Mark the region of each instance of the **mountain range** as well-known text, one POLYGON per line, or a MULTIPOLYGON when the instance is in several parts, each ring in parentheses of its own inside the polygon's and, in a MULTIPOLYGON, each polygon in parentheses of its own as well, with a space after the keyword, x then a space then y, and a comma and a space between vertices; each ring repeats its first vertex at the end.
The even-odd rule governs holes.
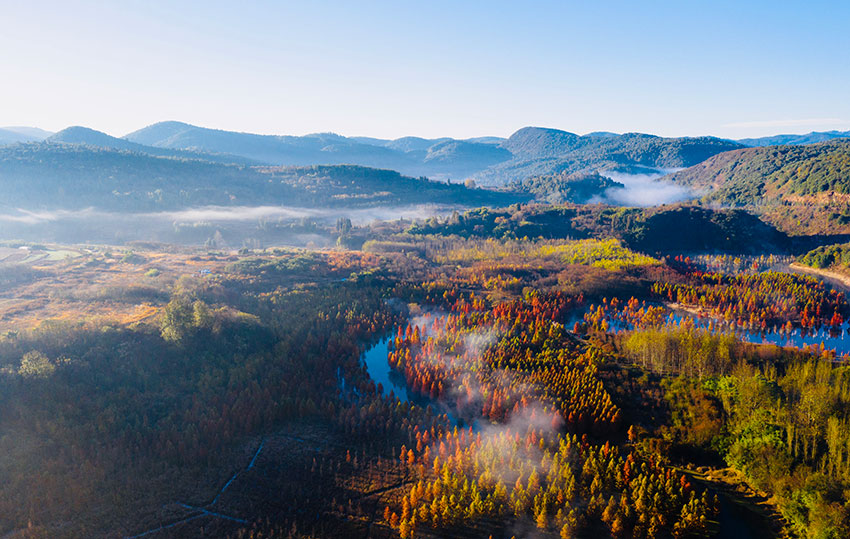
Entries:
POLYGON ((605 177, 605 173, 668 175, 663 179, 695 191, 705 204, 748 208, 787 232, 824 233, 836 228, 850 233, 850 140, 840 139, 846 132, 809 133, 733 141, 711 137, 665 138, 646 134, 597 132, 581 135, 550 128, 525 127, 505 139, 494 137, 468 139, 403 137, 395 140, 344 136, 328 133, 299 136, 273 136, 208 129, 179 122, 160 122, 120 138, 77 125, 55 133, 23 127, 0 128, 0 202, 16 207, 97 207, 143 211, 203 204, 298 204, 326 206, 345 204, 357 206, 422 202, 476 204, 535 199, 550 202, 585 202, 622 185, 605 177), (472 178, 479 184, 504 190, 500 193, 445 183, 447 179, 472 178), (778 141, 786 142, 779 146, 753 146, 778 141), (825 137, 827 142, 808 143, 825 137))
POLYGON ((522 128, 508 138, 482 137, 467 139, 406 137, 392 140, 363 137, 346 137, 331 133, 290 136, 262 135, 210 129, 171 121, 154 124, 120 138, 79 126, 71 127, 57 133, 0 129, 0 145, 41 140, 50 143, 79 144, 95 147, 123 150, 161 157, 202 160, 246 165, 301 166, 320 164, 354 164, 369 167, 396 170, 405 175, 457 180, 472 178, 485 185, 501 185, 535 175, 593 171, 597 168, 647 168, 653 170, 686 167, 722 151, 744 147, 737 143, 711 137, 681 138, 665 138, 642 134, 619 134, 600 132, 581 136, 561 130, 533 127, 522 128))
POLYGON ((203 128, 179 122, 161 122, 124 136, 128 141, 156 148, 177 149, 234 154, 267 165, 354 164, 377 168, 390 169, 414 176, 428 176, 443 179, 451 177, 458 179, 511 157, 510 153, 493 143, 472 140, 438 139, 425 139, 414 137, 388 140, 359 137, 350 138, 331 133, 323 133, 300 136, 261 135, 203 128))
POLYGON ((460 179, 471 177, 485 185, 503 185, 514 179, 544 174, 572 173, 600 166, 617 167, 649 167, 653 169, 677 168, 689 166, 719 152, 743 147, 736 143, 710 137, 667 139, 650 135, 598 133, 581 136, 561 130, 533 127, 522 128, 507 139, 490 137, 462 140, 448 138, 430 139, 412 137, 390 140, 361 137, 350 138, 330 133, 307 135, 303 137, 259 135, 209 129, 178 122, 162 122, 126 135, 126 140, 152 147, 236 154, 263 163, 277 165, 336 164, 349 163, 396 170, 408 175, 460 179))
POLYGON ((498 186, 536 176, 595 172, 602 170, 657 173, 692 166, 716 154, 745 147, 784 144, 802 145, 849 136, 850 132, 831 131, 798 135, 783 135, 735 141, 710 137, 665 138, 647 134, 598 132, 580 135, 561 130, 538 127, 524 127, 505 139, 497 137, 482 137, 466 139, 405 137, 391 140, 368 137, 346 137, 329 132, 299 136, 262 135, 205 128, 177 121, 167 121, 151 125, 120 138, 80 126, 69 127, 55 134, 35 128, 17 127, 0 128, 0 145, 38 141, 73 144, 130 151, 154 156, 246 165, 301 166, 320 164, 350 164, 394 170, 409 176, 427 176, 439 180, 472 178, 482 185, 498 186))

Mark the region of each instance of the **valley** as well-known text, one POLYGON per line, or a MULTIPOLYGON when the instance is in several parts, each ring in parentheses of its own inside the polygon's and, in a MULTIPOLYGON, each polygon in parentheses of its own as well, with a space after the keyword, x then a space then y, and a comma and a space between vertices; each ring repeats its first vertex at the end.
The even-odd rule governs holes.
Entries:
MULTIPOLYGON (((98 536, 159 537, 213 534, 247 538, 296 532, 312 535, 429 536, 509 535, 519 528, 546 536, 628 528, 632 534, 721 533, 740 518, 803 531, 835 510, 833 505, 806 505, 804 521, 788 506, 795 492, 831 493, 779 469, 820 470, 824 481, 840 481, 844 456, 823 450, 823 431, 804 429, 811 416, 797 416, 786 409, 812 389, 810 376, 842 379, 849 308, 842 295, 814 279, 779 272, 789 257, 751 256, 650 257, 627 249, 614 239, 493 240, 406 232, 402 223, 357 224, 350 233, 370 233, 363 250, 278 248, 233 250, 195 247, 42 245, 4 249, 2 335, 3 420, 6 482, 0 493, 4 531, 35 536, 98 536), (748 504, 745 496, 706 478, 720 475, 726 461, 784 520, 749 509, 734 517, 729 504, 748 504), (780 414, 766 428, 788 430, 789 446, 756 440, 741 446, 749 415, 780 414), (28 470, 47 466, 56 482, 30 485, 28 470), (727 293, 738 285, 755 292, 752 299, 727 293), (748 391, 747 413, 730 390, 748 391), (650 501, 659 488, 670 496, 664 503, 650 501), (108 510, 118 496, 122 511, 108 510)), ((840 425, 841 382, 825 394, 816 421, 840 425)))
POLYGON ((114 2, 7 2, 2 8, 0 110, 0 539, 850 539, 850 63, 850 2, 733 2, 342 2, 114 2))
MULTIPOLYGON (((513 156, 513 171, 548 171, 497 187, 439 181, 354 165, 270 166, 243 155, 109 138, 75 128, 50 141, 0 147, 0 178, 10 186, 0 221, 0 431, 0 533, 25 537, 476 537, 699 537, 841 536, 847 529, 841 488, 848 480, 846 366, 850 352, 844 232, 812 220, 797 226, 775 213, 813 207, 810 197, 840 205, 841 189, 813 194, 783 184, 784 202, 776 206, 726 194, 775 189, 764 172, 740 178, 738 161, 767 158, 770 147, 719 153, 688 169, 687 159, 721 143, 624 136, 603 141, 546 130, 523 130, 503 143, 513 156), (625 143, 630 157, 611 160, 604 151, 625 143)), ((839 141, 787 150, 788 166, 844 150, 839 141)), ((281 140, 261 139, 280 151, 281 140)))

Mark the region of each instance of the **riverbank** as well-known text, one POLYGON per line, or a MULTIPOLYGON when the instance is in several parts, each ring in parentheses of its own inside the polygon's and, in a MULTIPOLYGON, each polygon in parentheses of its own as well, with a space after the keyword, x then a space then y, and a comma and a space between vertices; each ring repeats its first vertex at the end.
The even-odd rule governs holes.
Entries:
POLYGON ((805 266, 795 262, 789 265, 790 270, 817 276, 821 277, 828 281, 832 284, 836 284, 842 287, 846 290, 850 290, 850 276, 848 276, 838 272, 824 269, 814 268, 809 266, 805 266))
POLYGON ((681 468, 680 470, 717 495, 720 503, 720 519, 717 523, 717 537, 732 539, 763 539, 787 537, 787 526, 776 505, 775 500, 762 493, 758 492, 748 485, 740 473, 731 468, 722 468, 700 467, 696 469, 681 468))
POLYGON ((664 306, 672 311, 677 312, 685 312, 696 317, 707 317, 712 316, 698 307, 675 302, 661 302, 664 306))

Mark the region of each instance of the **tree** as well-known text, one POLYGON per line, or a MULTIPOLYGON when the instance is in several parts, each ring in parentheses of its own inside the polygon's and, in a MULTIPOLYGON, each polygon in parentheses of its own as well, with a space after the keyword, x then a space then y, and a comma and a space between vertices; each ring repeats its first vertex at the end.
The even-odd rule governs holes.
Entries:
POLYGON ((193 326, 197 328, 208 328, 212 322, 212 315, 206 303, 200 300, 196 300, 193 304, 193 326))
POLYGON ((342 235, 346 235, 350 233, 352 229, 352 223, 350 218, 344 217, 339 217, 336 223, 336 231, 342 235))
POLYGON ((51 363, 48 357, 40 351, 33 350, 24 354, 18 371, 20 375, 29 378, 46 377, 52 374, 55 370, 55 365, 51 363))
POLYGON ((164 309, 161 321, 161 335, 166 341, 175 342, 181 341, 185 336, 194 323, 194 309, 192 304, 183 295, 179 295, 172 298, 164 309))
POLYGON ((545 530, 548 526, 548 519, 547 514, 545 508, 538 513, 536 520, 536 526, 540 529, 545 530))

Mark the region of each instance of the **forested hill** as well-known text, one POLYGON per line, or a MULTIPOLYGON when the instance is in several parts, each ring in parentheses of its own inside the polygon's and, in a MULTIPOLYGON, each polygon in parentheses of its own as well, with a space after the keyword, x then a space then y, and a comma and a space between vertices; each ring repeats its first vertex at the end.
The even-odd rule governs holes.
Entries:
POLYGON ((461 180, 471 175, 484 184, 500 185, 534 176, 585 171, 594 172, 601 168, 644 167, 663 169, 689 166, 720 152, 743 147, 736 142, 708 137, 670 139, 644 134, 619 134, 600 132, 581 136, 561 130, 536 127, 523 127, 506 140, 493 137, 459 140, 445 137, 434 139, 407 137, 391 140, 362 137, 347 137, 331 133, 323 133, 300 136, 274 136, 209 129, 178 122, 160 122, 125 136, 126 141, 154 147, 234 154, 272 165, 337 164, 349 163, 398 170, 404 174, 461 180))
POLYGON ((367 207, 424 203, 468 204, 473 205, 506 204, 518 200, 518 196, 403 176, 397 172, 354 166, 331 166, 256 168, 196 160, 161 157, 119 149, 99 148, 77 144, 31 143, 0 147, 0 204, 10 208, 37 209, 75 209, 90 208, 138 212, 175 209, 205 205, 278 205, 316 207, 367 207))
POLYGON ((703 191, 703 202, 753 209, 780 228, 792 233, 833 234, 850 232, 850 139, 841 139, 812 145, 793 145, 752 148, 722 153, 685 170, 669 175, 667 179, 703 191))
POLYGON ((798 257, 798 263, 815 268, 822 269, 833 269, 846 274, 850 271, 850 244, 845 243, 820 246, 798 257))
POLYGON ((519 193, 527 193, 534 196, 536 200, 553 204, 574 203, 586 203, 596 200, 601 200, 608 189, 622 189, 624 185, 601 175, 597 172, 578 172, 580 173, 548 175, 528 178, 510 183, 507 188, 519 193))
POLYGON ((554 129, 528 127, 519 130, 501 145, 514 155, 511 160, 495 165, 475 176, 483 182, 490 184, 500 184, 535 176, 555 174, 568 174, 585 171, 594 172, 601 169, 650 169, 654 171, 691 166, 719 153, 744 147, 736 142, 710 137, 680 138, 664 138, 652 135, 633 133, 619 135, 607 133, 594 133, 582 136, 554 129))
POLYGON ((510 239, 523 237, 553 239, 617 238, 630 248, 642 252, 662 255, 689 252, 745 253, 784 252, 790 247, 787 236, 746 211, 729 209, 717 210, 684 204, 661 206, 653 208, 618 208, 596 204, 589 205, 567 204, 557 206, 529 204, 494 210, 482 208, 455 215, 444 221, 434 219, 412 226, 409 232, 417 234, 510 239))

